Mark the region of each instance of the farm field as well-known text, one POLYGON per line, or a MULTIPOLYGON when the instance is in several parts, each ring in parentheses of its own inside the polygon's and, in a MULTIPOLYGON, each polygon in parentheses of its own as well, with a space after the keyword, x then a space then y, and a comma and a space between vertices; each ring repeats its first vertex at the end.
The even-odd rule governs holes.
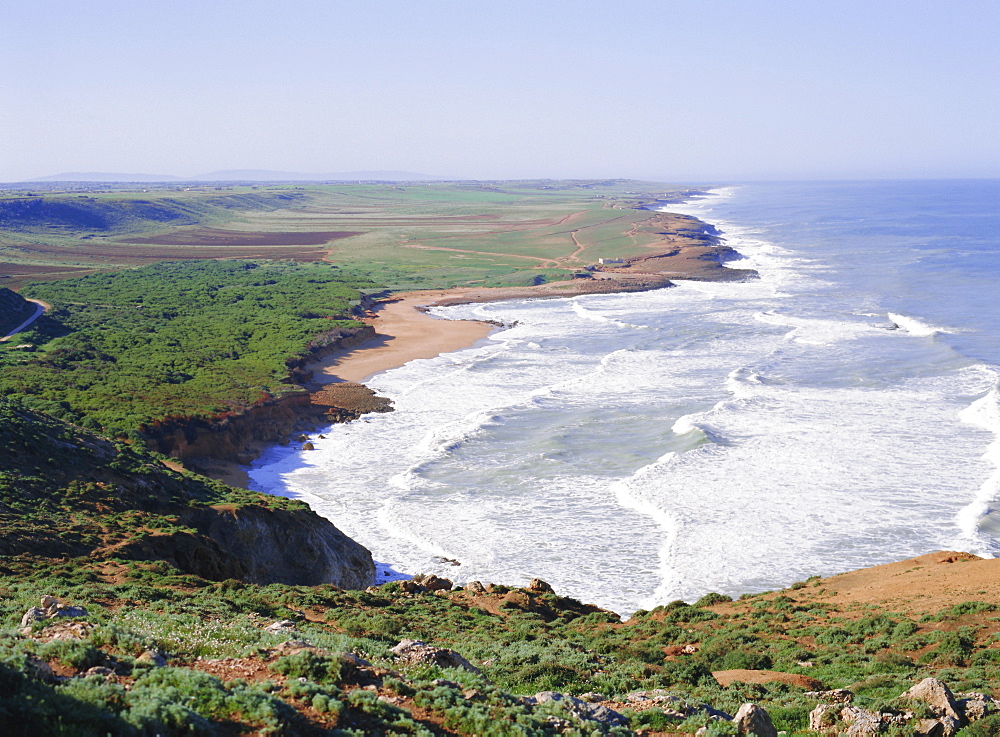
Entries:
POLYGON ((693 229, 690 220, 640 208, 683 196, 659 183, 613 182, 461 182, 417 184, 363 184, 210 188, 153 187, 146 191, 133 190, 35 194, 14 190, 0 193, 0 285, 16 289, 31 281, 46 281, 140 266, 164 260, 215 259, 275 259, 301 262, 328 261, 395 288, 523 285, 564 279, 602 257, 633 257, 670 250, 674 239, 663 232, 668 229, 693 229))

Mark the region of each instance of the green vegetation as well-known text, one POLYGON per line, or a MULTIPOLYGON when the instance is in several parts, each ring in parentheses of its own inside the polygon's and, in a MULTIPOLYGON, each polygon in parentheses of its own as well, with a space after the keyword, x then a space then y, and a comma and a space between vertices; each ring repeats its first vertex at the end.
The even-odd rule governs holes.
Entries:
MULTIPOLYGON (((323 260, 357 268, 385 286, 397 289, 465 285, 502 286, 561 279, 601 257, 636 255, 651 247, 663 249, 662 229, 655 213, 637 208, 684 195, 649 182, 466 182, 407 185, 371 184, 212 188, 149 187, 150 191, 104 191, 0 196, 0 283, 17 287, 34 280, 64 279, 81 270, 113 270, 167 260, 210 258, 262 258, 317 262, 323 260)), ((697 236, 700 227, 692 223, 691 236, 697 236)))
POLYGON ((171 470, 162 464, 161 457, 144 450, 142 446, 107 440, 87 431, 25 408, 16 402, 0 399, 0 555, 27 555, 35 557, 141 555, 141 541, 145 538, 167 539, 178 534, 193 542, 198 539, 197 525, 205 526, 191 512, 217 505, 257 505, 274 509, 303 510, 307 507, 299 501, 232 488, 196 474, 171 470))
POLYGON ((108 434, 126 436, 171 416, 209 417, 251 406, 288 391, 289 363, 307 352, 310 342, 320 334, 361 324, 351 319, 352 307, 360 298, 359 287, 373 288, 371 283, 347 277, 330 265, 281 262, 195 261, 172 263, 33 286, 23 294, 49 302, 53 309, 18 337, 18 344, 33 344, 34 350, 18 349, 5 343, 0 351, 0 394, 19 398, 24 405, 108 434))
MULTIPOLYGON (((899 699, 899 694, 925 676, 939 676, 957 690, 991 691, 1000 683, 1000 664, 987 657, 992 629, 965 624, 964 666, 956 666, 950 634, 936 635, 902 615, 859 616, 769 594, 752 604, 719 604, 705 616, 687 612, 681 626, 667 620, 682 607, 659 608, 620 624, 617 618, 557 595, 517 590, 519 606, 505 606, 508 594, 405 593, 395 584, 364 592, 344 592, 331 587, 260 586, 200 580, 163 564, 114 561, 100 565, 78 560, 33 566, 29 574, 15 562, 0 581, 0 714, 54 731, 71 706, 74 734, 137 734, 155 728, 166 734, 181 734, 191 724, 199 735, 256 731, 304 735, 317 728, 347 730, 333 734, 632 734, 630 730, 579 718, 565 701, 531 705, 518 697, 546 689, 572 694, 595 693, 630 718, 630 728, 692 733, 706 725, 716 734, 732 733, 731 725, 713 720, 704 703, 731 715, 747 700, 767 707, 778 729, 801 734, 817 701, 807 685, 738 683, 720 687, 711 672, 753 665, 806 676, 827 688, 850 688, 860 708, 905 710, 930 717, 925 706, 899 699), (19 632, 16 621, 44 592, 88 608, 79 640, 51 639, 65 623, 54 619, 19 632), (461 651, 482 673, 397 660, 390 650, 403 637, 461 651), (166 653, 169 664, 159 668, 140 656, 149 651, 166 653), (269 632, 269 622, 291 618, 295 627, 269 632), (43 664, 74 677, 53 683, 43 664), (694 654, 665 655, 684 645, 694 645, 694 654), (107 676, 85 675, 93 667, 110 669, 107 676)), ((977 735, 986 725, 977 722, 964 733, 977 735)))

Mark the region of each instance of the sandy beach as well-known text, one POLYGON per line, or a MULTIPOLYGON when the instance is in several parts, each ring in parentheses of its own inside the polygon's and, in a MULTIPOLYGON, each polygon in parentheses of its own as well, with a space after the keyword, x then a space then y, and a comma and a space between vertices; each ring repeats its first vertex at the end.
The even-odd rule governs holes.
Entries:
POLYGON ((304 367, 315 374, 307 388, 314 391, 331 382, 343 381, 364 382, 378 373, 402 366, 412 360, 428 358, 469 347, 490 334, 497 327, 487 322, 435 318, 420 309, 425 307, 519 299, 571 297, 589 294, 640 291, 671 286, 670 279, 686 278, 710 281, 748 278, 753 272, 722 268, 720 262, 704 256, 723 250, 715 246, 689 246, 644 256, 621 268, 606 268, 592 272, 590 279, 555 282, 528 287, 466 288, 404 292, 378 304, 366 322, 375 328, 379 337, 354 348, 333 353, 304 367))
POLYGON ((396 298, 377 304, 372 316, 364 320, 376 329, 377 337, 357 347, 335 352, 304 367, 315 375, 307 387, 313 391, 333 382, 350 381, 362 383, 374 375, 403 365, 413 360, 428 358, 469 347, 487 336, 497 327, 487 322, 437 319, 417 308, 435 304, 445 298, 460 297, 462 290, 431 290, 399 294, 396 298))

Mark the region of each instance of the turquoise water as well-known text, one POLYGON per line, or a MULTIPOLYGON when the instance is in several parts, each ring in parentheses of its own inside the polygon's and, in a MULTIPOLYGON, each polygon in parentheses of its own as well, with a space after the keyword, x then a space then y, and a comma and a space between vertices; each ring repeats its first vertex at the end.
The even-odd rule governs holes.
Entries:
POLYGON ((436 310, 439 317, 493 319, 509 325, 479 346, 377 375, 369 384, 395 400, 397 412, 325 429, 313 452, 277 447, 263 456, 251 474, 260 489, 302 497, 397 571, 518 584, 539 575, 559 591, 625 613, 714 590, 735 595, 949 547, 989 555, 1000 549, 1000 524, 992 508, 1000 489, 1000 341, 995 284, 1000 273, 1000 182, 760 183, 727 187, 677 208, 713 223, 746 259, 731 265, 758 269, 757 281, 720 284, 689 282, 655 292, 462 306, 436 310))

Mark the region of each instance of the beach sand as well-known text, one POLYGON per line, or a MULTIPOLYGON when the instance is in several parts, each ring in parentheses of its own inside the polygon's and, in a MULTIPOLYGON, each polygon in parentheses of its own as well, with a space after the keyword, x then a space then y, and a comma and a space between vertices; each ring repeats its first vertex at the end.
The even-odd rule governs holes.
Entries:
POLYGON ((458 298, 462 290, 431 290, 405 293, 375 306, 373 316, 364 320, 376 329, 376 338, 356 347, 335 352, 305 366, 305 370, 314 372, 313 378, 305 387, 314 391, 329 383, 348 381, 363 383, 374 375, 403 365, 413 360, 427 358, 469 347, 488 336, 497 326, 486 322, 463 320, 448 320, 436 318, 418 309, 423 306, 429 306, 447 297, 458 298))

